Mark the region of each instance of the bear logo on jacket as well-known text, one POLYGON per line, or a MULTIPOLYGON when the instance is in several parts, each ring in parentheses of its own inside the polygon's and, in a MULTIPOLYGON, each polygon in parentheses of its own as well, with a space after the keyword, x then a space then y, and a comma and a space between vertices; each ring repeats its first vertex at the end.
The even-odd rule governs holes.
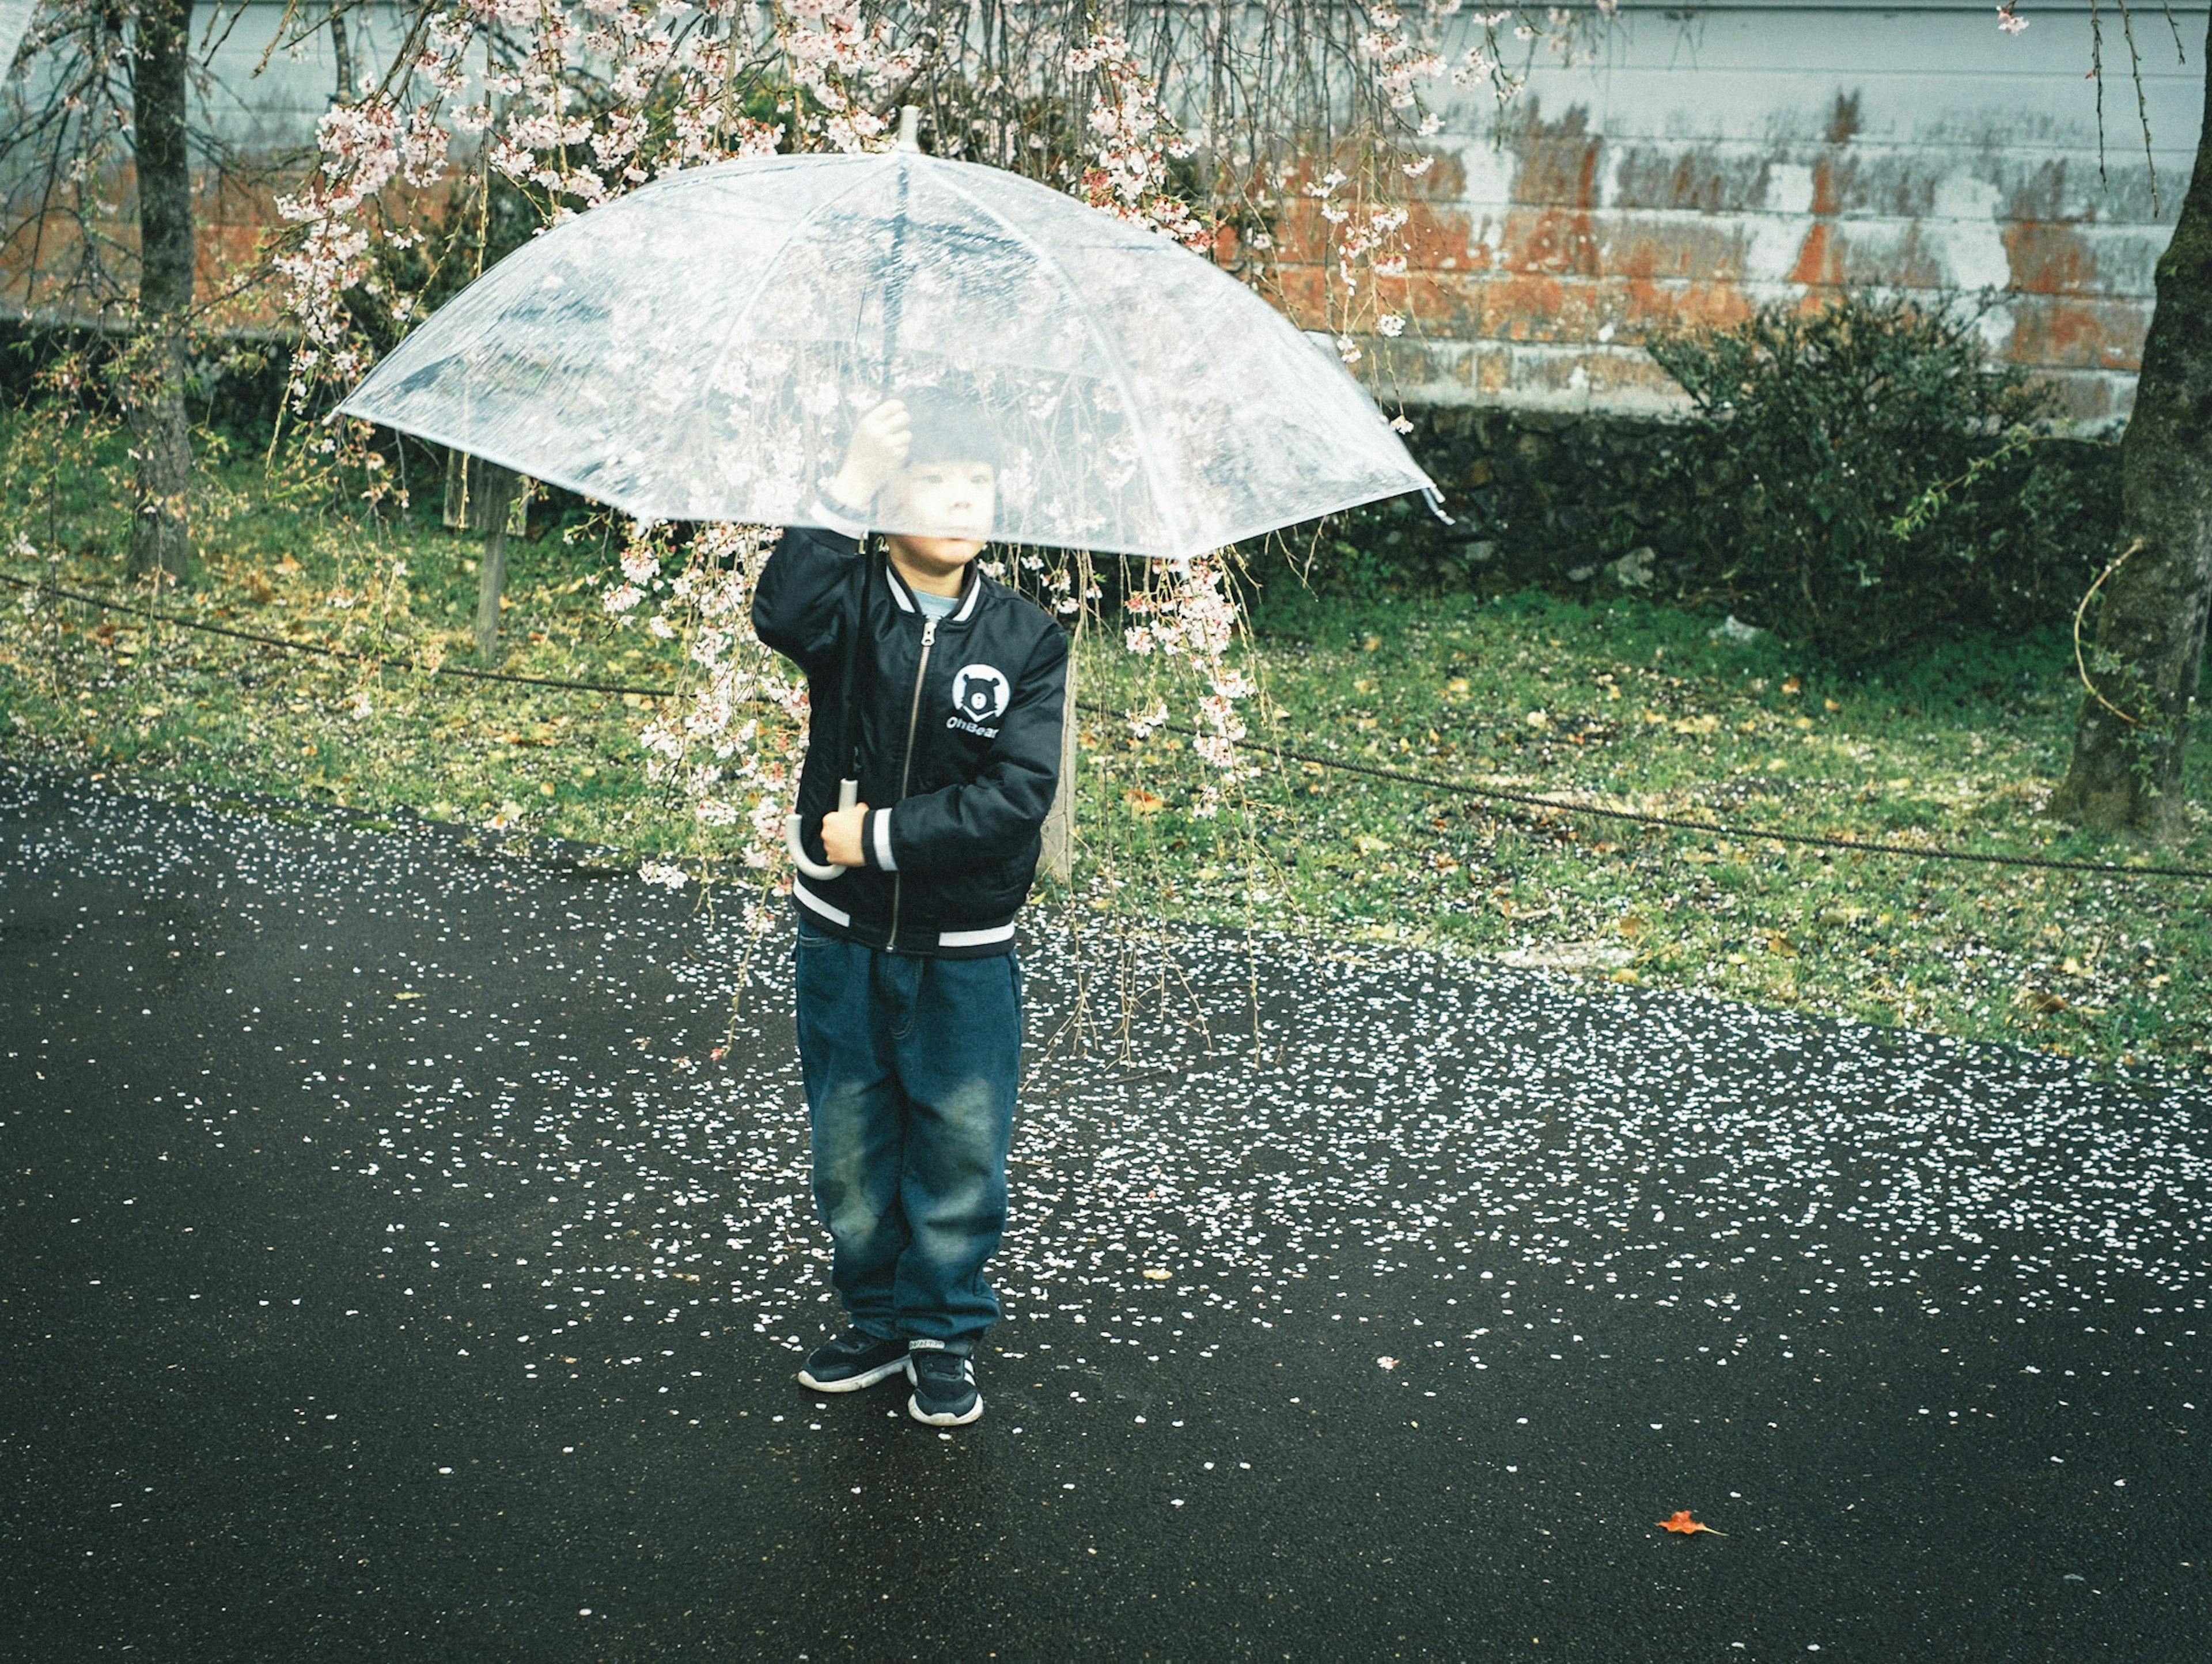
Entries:
POLYGON ((956 711, 945 725, 988 738, 996 738, 997 728, 983 726, 1002 715, 1010 702, 1011 689, 1007 678, 996 667, 975 663, 960 668, 952 680, 952 695, 956 711))

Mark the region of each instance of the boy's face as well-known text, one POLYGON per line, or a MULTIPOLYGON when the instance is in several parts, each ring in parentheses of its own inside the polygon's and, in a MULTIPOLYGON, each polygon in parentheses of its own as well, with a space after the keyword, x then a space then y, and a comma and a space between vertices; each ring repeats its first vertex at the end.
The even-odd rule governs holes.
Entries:
POLYGON ((882 489, 878 506, 883 519, 898 525, 921 529, 895 533, 904 546, 934 561, 963 564, 975 557, 989 537, 995 517, 995 469, 989 462, 954 460, 908 465, 892 476, 882 489))

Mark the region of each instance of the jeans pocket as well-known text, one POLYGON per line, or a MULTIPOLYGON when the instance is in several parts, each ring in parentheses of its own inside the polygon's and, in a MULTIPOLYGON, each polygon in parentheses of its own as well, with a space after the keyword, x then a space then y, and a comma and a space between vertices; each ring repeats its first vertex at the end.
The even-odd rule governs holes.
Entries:
POLYGON ((811 927, 801 920, 796 932, 791 953, 794 988, 802 999, 833 1003, 841 998, 847 985, 852 943, 811 927))

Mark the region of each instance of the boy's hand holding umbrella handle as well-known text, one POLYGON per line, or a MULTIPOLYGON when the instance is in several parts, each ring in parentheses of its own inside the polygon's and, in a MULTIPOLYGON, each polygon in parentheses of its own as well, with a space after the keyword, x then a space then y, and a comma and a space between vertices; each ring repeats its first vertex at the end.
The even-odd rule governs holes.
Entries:
POLYGON ((883 485, 906 464, 912 445, 911 417, 906 405, 896 398, 877 405, 856 423, 838 473, 827 483, 826 491, 838 508, 863 514, 869 511, 883 485))
MULTIPOLYGON (((824 489, 836 508, 849 513, 871 507, 882 487, 904 465, 911 446, 911 421, 904 403, 894 398, 878 405, 857 423, 838 472, 824 489)), ((844 869, 866 864, 860 841, 867 805, 857 803, 857 781, 849 778, 841 780, 839 809, 823 818, 823 841, 829 865, 814 862, 804 849, 799 814, 787 815, 783 831, 787 851, 799 871, 820 882, 836 878, 844 869)))
POLYGON ((840 866, 857 866, 866 864, 862 846, 863 829, 869 805, 854 800, 855 793, 848 782, 842 782, 840 810, 824 817, 822 830, 823 845, 831 861, 840 866))
POLYGON ((794 811, 785 816, 784 837, 787 853, 799 872, 822 882, 838 878, 847 867, 865 865, 861 845, 861 827, 868 806, 857 802, 857 781, 848 778, 841 781, 839 810, 823 819, 823 840, 830 864, 815 863, 805 851, 801 835, 801 816, 794 811))

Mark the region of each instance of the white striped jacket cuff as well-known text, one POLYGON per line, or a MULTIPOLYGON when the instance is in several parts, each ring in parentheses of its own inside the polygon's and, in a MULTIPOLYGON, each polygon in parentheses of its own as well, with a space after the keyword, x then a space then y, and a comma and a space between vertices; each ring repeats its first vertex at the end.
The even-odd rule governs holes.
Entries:
POLYGON ((864 849, 872 865, 884 871, 896 871, 897 868, 892 849, 890 832, 891 809, 871 810, 865 820, 863 832, 864 849))

